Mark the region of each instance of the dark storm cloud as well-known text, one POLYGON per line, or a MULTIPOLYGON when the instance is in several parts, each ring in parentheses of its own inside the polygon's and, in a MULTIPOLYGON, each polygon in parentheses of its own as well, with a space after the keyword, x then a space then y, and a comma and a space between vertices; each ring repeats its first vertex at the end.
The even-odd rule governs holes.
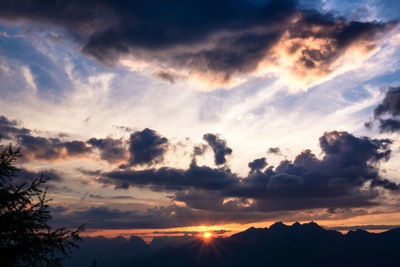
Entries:
POLYGON ((23 156, 22 160, 46 160, 50 161, 62 159, 67 159, 71 157, 76 157, 83 156, 91 152, 91 150, 84 141, 64 141, 59 138, 49 138, 31 135, 31 130, 19 127, 16 121, 10 120, 3 116, 0 116, 0 136, 5 139, 16 142, 17 146, 20 146, 23 156))
POLYGON ((301 153, 292 161, 284 160, 275 168, 271 166, 263 170, 267 166, 265 158, 257 159, 249 163, 251 170, 247 177, 241 177, 226 168, 215 169, 203 166, 196 166, 194 162, 187 170, 168 168, 153 169, 140 171, 120 171, 103 173, 98 181, 107 184, 113 184, 118 188, 127 188, 131 186, 144 187, 159 191, 176 191, 174 199, 185 203, 189 207, 198 209, 220 211, 263 211, 296 210, 320 208, 338 208, 365 207, 379 204, 379 191, 375 188, 380 187, 390 191, 395 191, 399 190, 399 185, 380 176, 378 166, 380 162, 388 160, 391 152, 389 146, 392 141, 385 139, 373 139, 365 137, 358 138, 346 132, 333 131, 324 133, 319 140, 323 155, 322 159, 318 159, 310 150, 306 150, 301 153))
POLYGON ((250 168, 250 172, 253 173, 260 171, 266 167, 267 165, 267 163, 266 158, 258 158, 260 159, 256 159, 249 163, 248 166, 250 168))
MULTIPOLYGON (((13 141, 20 147, 24 155, 23 160, 45 160, 49 161, 60 160, 66 160, 72 157, 77 157, 86 156, 92 152, 94 148, 100 150, 100 158, 105 161, 112 164, 129 161, 130 165, 141 165, 145 164, 149 165, 162 162, 164 155, 170 147, 169 142, 167 138, 163 137, 153 130, 147 128, 142 131, 137 131, 132 134, 128 142, 121 139, 105 138, 92 138, 85 142, 76 140, 68 141, 63 140, 64 134, 59 135, 62 137, 52 138, 31 135, 31 130, 19 127, 18 123, 14 120, 10 120, 4 116, 0 116, 0 140, 3 139, 13 141), (127 147, 129 142, 129 149, 127 147)), ((121 166, 129 167, 129 164, 121 164, 121 166)), ((129 130, 123 126, 123 130, 129 130)))
POLYGON ((165 167, 158 169, 136 170, 119 171, 104 173, 102 182, 115 184, 119 188, 126 188, 130 186, 149 187, 158 190, 179 190, 190 187, 196 188, 200 188, 208 190, 220 190, 231 186, 238 181, 236 176, 227 169, 215 169, 204 166, 191 165, 187 170, 183 170, 165 167))
POLYGON ((0 18, 10 22, 33 21, 40 23, 49 23, 58 26, 64 27, 69 31, 73 33, 93 33, 96 27, 106 27, 111 25, 111 22, 106 23, 106 19, 111 19, 112 14, 111 10, 99 1, 98 3, 89 0, 79 1, 37 1, 25 0, 16 2, 11 0, 1 0, 1 6, 3 7, 0 11, 0 18))
POLYGON ((226 82, 230 80, 233 75, 241 73, 248 73, 256 69, 259 63, 274 44, 276 44, 283 32, 267 32, 261 33, 244 33, 238 36, 228 37, 221 39, 216 46, 211 49, 190 53, 185 53, 177 55, 173 60, 180 65, 192 69, 197 69, 200 71, 211 71, 222 75, 222 82, 226 82))
MULTIPOLYGON (((130 54, 139 59, 159 63, 165 66, 177 69, 189 69, 199 73, 212 73, 218 76, 221 82, 229 81, 233 75, 252 72, 265 57, 271 56, 275 49, 280 49, 283 42, 289 46, 288 53, 300 55, 294 63, 300 71, 317 68, 324 74, 329 72, 335 60, 345 53, 351 45, 360 45, 367 49, 372 49, 378 33, 386 32, 391 23, 345 21, 330 14, 321 14, 314 10, 304 9, 294 0, 247 1, 225 0, 165 1, 161 0, 143 1, 113 1, 109 0, 93 1, 62 0, 58 1, 19 1, 3 0, 1 2, 0 18, 10 22, 21 21, 32 21, 62 27, 72 35, 74 40, 81 43, 83 52, 107 63, 116 62, 120 56, 130 54), (309 38, 322 42, 313 48, 304 42, 309 38)), ((158 76, 171 82, 175 81, 169 72, 158 72, 158 76)))
POLYGON ((189 2, 181 1, 173 3, 159 0, 144 2, 134 1, 116 4, 110 1, 109 6, 117 15, 119 21, 111 27, 90 36, 84 48, 85 52, 93 55, 103 60, 113 60, 116 55, 128 52, 133 49, 151 50, 155 51, 166 50, 177 45, 195 45, 203 42, 217 32, 230 30, 243 30, 263 23, 272 22, 280 18, 284 19, 289 14, 293 14, 295 5, 294 1, 271 1, 272 3, 267 5, 257 6, 248 1, 232 1, 228 0, 216 1, 207 0, 202 2, 198 0, 189 2))
MULTIPOLYGON (((366 41, 372 40, 376 37, 376 33, 381 32, 385 30, 386 25, 373 22, 360 22, 354 21, 348 22, 342 19, 336 19, 330 14, 321 14, 316 11, 311 11, 307 13, 303 13, 302 19, 295 23, 289 30, 291 38, 300 38, 298 39, 314 38, 322 40, 333 40, 328 42, 322 47, 318 49, 304 48, 302 51, 303 57, 300 59, 306 68, 313 68, 321 63, 328 65, 335 59, 342 54, 343 50, 361 40, 366 41)), ((292 46, 293 52, 299 48, 294 46, 292 46)))
POLYGON ((400 87, 389 87, 383 100, 375 109, 373 114, 377 117, 387 114, 394 116, 399 116, 400 114, 400 87))
POLYGON ((400 130, 400 120, 398 119, 379 119, 379 125, 381 132, 396 132, 400 130))
POLYGON ((18 124, 17 121, 13 120, 10 120, 6 117, 2 115, 0 117, 0 124, 4 125, 15 126, 18 124))
POLYGON ((221 139, 218 135, 210 134, 212 133, 206 133, 208 134, 204 134, 203 138, 209 145, 212 149, 214 153, 215 159, 215 163, 216 165, 220 165, 226 163, 226 156, 232 154, 232 149, 228 147, 227 148, 226 140, 221 139))
POLYGON ((161 162, 163 161, 164 154, 165 154, 169 147, 169 142, 167 138, 163 137, 153 130, 147 128, 142 131, 138 131, 130 135, 130 145, 129 150, 131 154, 130 163, 133 165, 141 165, 146 164, 148 165, 161 162))
POLYGON ((232 196, 260 199, 256 204, 258 209, 266 210, 285 209, 298 209, 324 207, 349 207, 366 206, 376 204, 375 199, 379 193, 373 188, 380 186, 392 191, 397 187, 379 176, 378 163, 389 159, 391 150, 388 148, 392 141, 385 139, 378 140, 365 137, 358 138, 346 132, 333 131, 325 133, 319 140, 323 155, 322 159, 318 159, 310 150, 306 150, 301 153, 292 161, 284 160, 274 169, 268 168, 262 173, 255 174, 243 180, 241 185, 227 193, 232 196), (367 182, 371 182, 369 189, 365 191, 363 187, 367 182))
MULTIPOLYGON (((56 138, 51 138, 39 136, 33 136, 30 129, 21 128, 15 120, 10 120, 4 116, 0 116, 0 140, 3 139, 13 141, 20 147, 26 161, 41 160, 53 161, 58 160, 67 160, 72 157, 88 156, 95 149, 99 150, 101 159, 111 164, 125 162, 130 164, 120 164, 121 168, 126 168, 132 165, 149 165, 162 162, 165 154, 170 146, 168 139, 162 136, 155 131, 147 128, 142 131, 137 131, 131 134, 128 142, 122 139, 104 138, 92 138, 86 141, 73 140, 68 142, 64 140, 65 135, 61 134, 56 138)), ((123 127, 124 132, 131 128, 123 127)))
POLYGON ((11 140, 13 136, 18 135, 28 135, 31 131, 25 128, 19 128, 18 125, 17 121, 13 120, 10 120, 4 116, 0 115, 0 142, 2 139, 11 140))
POLYGON ((400 190, 400 185, 388 180, 389 179, 377 179, 372 181, 371 186, 376 187, 382 187, 389 190, 394 191, 400 190))
POLYGON ((100 155, 101 159, 109 162, 110 163, 117 163, 119 162, 127 159, 127 149, 125 148, 123 140, 119 139, 117 139, 107 138, 103 139, 92 138, 87 141, 87 143, 99 149, 100 151, 100 155))
POLYGON ((87 146, 85 142, 81 141, 63 141, 58 138, 51 138, 37 137, 29 135, 21 135, 16 138, 18 142, 21 146, 21 150, 23 151, 24 157, 30 160, 48 160, 50 161, 62 159, 67 159, 71 157, 77 157, 86 155, 87 153, 91 152, 91 148, 87 146))
MULTIPOLYGON (((381 103, 375 108, 374 113, 374 119, 378 122, 381 132, 395 132, 400 131, 400 87, 389 87, 386 92, 385 96, 381 103)), ((366 123, 366 127, 371 127, 373 123, 366 123)))
MULTIPOLYGON (((3 116, 0 121, 5 133, 20 146, 26 160, 64 160, 74 157, 86 156, 94 147, 99 149, 101 158, 112 163, 128 159, 130 164, 119 170, 108 172, 97 171, 93 172, 81 170, 85 175, 93 176, 98 182, 113 185, 117 188, 141 187, 157 191, 175 192, 173 199, 184 202, 192 208, 225 212, 229 210, 264 211, 297 210, 312 208, 345 208, 369 206, 379 204, 379 192, 376 188, 382 188, 389 192, 398 192, 400 186, 392 181, 380 176, 378 167, 381 162, 389 159, 391 141, 387 139, 373 139, 365 137, 356 137, 346 132, 333 131, 324 133, 319 140, 322 153, 321 160, 309 150, 305 150, 295 157, 294 161, 282 160, 277 167, 268 166, 265 158, 256 159, 248 164, 250 171, 247 177, 242 177, 226 167, 218 168, 197 165, 195 157, 203 154, 206 149, 205 144, 194 146, 192 163, 188 169, 179 169, 164 167, 156 169, 134 170, 131 165, 149 165, 161 162, 169 147, 168 139, 149 129, 135 132, 130 136, 129 150, 125 149, 124 141, 110 138, 100 139, 93 138, 86 142, 80 141, 65 141, 59 138, 48 138, 30 135, 30 130, 19 127, 16 122, 3 116)), ((204 139, 213 150, 217 166, 226 163, 226 156, 231 154, 232 150, 227 146, 226 141, 213 134, 205 134, 204 139)), ((376 111, 378 115, 390 112, 397 117, 395 106, 386 98, 376 111)), ((56 177, 51 172, 47 175, 56 177)), ((33 177, 26 173, 25 177, 33 177)))

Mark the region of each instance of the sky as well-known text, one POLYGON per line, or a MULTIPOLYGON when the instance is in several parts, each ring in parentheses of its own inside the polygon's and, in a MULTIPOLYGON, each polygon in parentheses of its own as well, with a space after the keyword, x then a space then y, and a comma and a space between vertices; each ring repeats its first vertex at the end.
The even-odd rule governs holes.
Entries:
POLYGON ((315 221, 324 226, 348 229, 354 226, 376 229, 400 225, 399 135, 400 131, 400 2, 395 0, 344 1, 311 0, 295 1, 288 0, 116 1, 104 0, 18 1, 0 0, 0 144, 20 147, 23 156, 18 162, 20 180, 43 174, 47 177, 54 226, 75 227, 86 222, 87 234, 113 236, 135 233, 144 237, 199 231, 213 231, 221 235, 242 230, 251 225, 266 227, 274 222, 315 221))

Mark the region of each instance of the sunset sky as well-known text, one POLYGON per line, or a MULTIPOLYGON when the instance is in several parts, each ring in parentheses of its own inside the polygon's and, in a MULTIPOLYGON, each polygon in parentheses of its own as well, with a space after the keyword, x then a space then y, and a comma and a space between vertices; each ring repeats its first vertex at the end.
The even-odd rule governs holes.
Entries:
POLYGON ((265 227, 275 222, 315 221, 322 225, 342 229, 360 225, 367 229, 384 229, 400 225, 400 26, 400 0, 347 1, 343 0, 257 0, 131 1, 91 0, 31 1, 0 0, 0 144, 19 146, 24 156, 18 162, 20 180, 43 174, 47 177, 54 226, 75 227, 86 222, 86 234, 111 236, 135 233, 143 237, 213 231, 217 234, 227 234, 253 226, 265 227))

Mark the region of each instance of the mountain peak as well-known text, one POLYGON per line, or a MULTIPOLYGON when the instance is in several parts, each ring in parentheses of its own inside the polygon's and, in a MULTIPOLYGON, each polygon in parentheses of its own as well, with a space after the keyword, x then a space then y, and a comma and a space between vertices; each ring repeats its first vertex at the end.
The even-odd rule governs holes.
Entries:
POLYGON ((133 236, 128 240, 136 245, 127 245, 127 239, 123 242, 116 242, 119 238, 108 239, 103 237, 95 239, 91 242, 84 243, 81 250, 72 255, 72 259, 66 259, 67 264, 62 266, 81 266, 83 260, 88 267, 93 259, 104 264, 101 266, 147 266, 151 267, 166 266, 180 267, 195 266, 201 267, 216 266, 289 266, 307 267, 332 266, 352 267, 356 265, 365 267, 386 266, 398 266, 393 264, 398 262, 398 252, 400 248, 400 228, 391 230, 383 233, 372 234, 366 231, 360 230, 351 231, 345 235, 333 230, 326 230, 314 222, 301 224, 297 222, 291 225, 286 225, 280 221, 267 228, 259 228, 251 227, 244 231, 236 233, 226 238, 216 238, 209 242, 212 246, 206 246, 195 237, 183 236, 166 236, 154 238, 149 246, 140 246, 140 238, 133 236), (218 250, 210 249, 212 247, 223 248, 218 250))
POLYGON ((306 223, 302 225, 304 226, 312 229, 325 230, 325 229, 321 227, 321 226, 316 223, 312 221, 313 222, 306 223))
POLYGON ((288 226, 282 222, 277 222, 273 224, 269 227, 269 230, 274 231, 278 231, 287 229, 291 226, 288 226))
POLYGON ((356 265, 365 267, 386 266, 395 266, 398 261, 399 242, 400 232, 394 231, 378 234, 357 235, 359 231, 353 231, 353 234, 346 236, 334 231, 327 231, 315 222, 300 224, 286 225, 280 221, 267 228, 249 228, 245 231, 237 233, 227 238, 216 239, 212 241, 219 250, 206 249, 201 245, 195 245, 191 243, 178 247, 173 250, 166 250, 161 253, 155 253, 142 257, 135 258, 129 266, 172 266, 176 267, 197 266, 201 267, 216 266, 296 266, 303 267, 336 266, 351 267, 356 265))
POLYGON ((128 241, 128 243, 132 246, 139 246, 146 247, 147 245, 145 241, 141 238, 137 236, 131 235, 128 241))
POLYGON ((362 229, 357 229, 355 230, 351 230, 345 235, 350 236, 354 236, 361 237, 370 235, 370 233, 362 229))
POLYGON ((302 225, 298 222, 296 222, 292 224, 292 227, 298 227, 302 225))

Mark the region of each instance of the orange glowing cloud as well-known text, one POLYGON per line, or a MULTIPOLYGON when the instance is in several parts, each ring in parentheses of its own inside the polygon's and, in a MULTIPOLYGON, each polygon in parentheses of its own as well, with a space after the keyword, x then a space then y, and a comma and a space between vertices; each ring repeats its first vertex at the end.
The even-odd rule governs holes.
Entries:
POLYGON ((225 32, 214 35, 205 46, 195 46, 188 50, 181 47, 168 50, 168 54, 162 54, 151 59, 141 56, 121 60, 120 63, 133 71, 143 71, 172 83, 181 80, 188 82, 196 89, 206 91, 218 88, 230 89, 246 81, 249 77, 275 75, 283 80, 288 81, 292 92, 303 90, 328 80, 339 74, 361 67, 364 62, 379 50, 379 45, 382 40, 395 25, 391 24, 384 25, 371 23, 351 22, 343 20, 332 21, 327 18, 310 22, 306 14, 299 12, 278 26, 258 27, 234 33, 225 32))

